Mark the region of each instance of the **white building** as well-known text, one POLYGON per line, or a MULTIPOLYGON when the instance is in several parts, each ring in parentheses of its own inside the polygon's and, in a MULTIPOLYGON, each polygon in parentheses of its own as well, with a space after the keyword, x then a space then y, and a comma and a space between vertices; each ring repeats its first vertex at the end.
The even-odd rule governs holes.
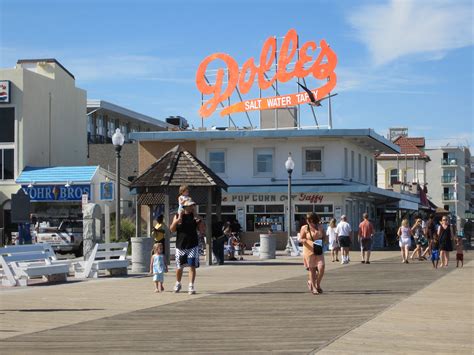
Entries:
POLYGON ((286 244, 286 232, 288 228, 287 209, 287 190, 288 174, 284 165, 290 151, 295 162, 295 168, 292 175, 293 234, 307 212, 316 212, 326 221, 333 217, 338 218, 345 213, 356 230, 363 212, 368 212, 373 221, 377 221, 377 208, 383 209, 386 205, 394 204, 398 206, 400 200, 418 210, 418 198, 378 188, 375 184, 375 152, 400 153, 399 147, 369 129, 271 129, 266 130, 185 131, 175 132, 142 132, 131 134, 131 138, 139 141, 139 169, 141 173, 176 144, 193 153, 223 179, 229 186, 222 199, 223 215, 239 221, 244 231, 244 239, 248 245, 257 240, 260 233, 264 233, 271 229, 277 237, 280 248, 286 244))
POLYGON ((471 196, 471 174, 470 161, 471 157, 469 149, 466 147, 445 146, 437 149, 426 149, 426 153, 430 156, 431 161, 427 166, 428 195, 432 202, 450 212, 458 217, 458 228, 466 216, 466 212, 469 212, 471 196))
POLYGON ((12 193, 16 193, 20 186, 14 182, 26 166, 42 167, 47 166, 74 165, 86 165, 87 141, 83 135, 76 132, 86 132, 86 91, 76 87, 74 76, 55 59, 39 59, 37 60, 19 60, 14 68, 0 69, 0 82, 2 94, 0 102, 0 120, 2 129, 0 131, 0 228, 9 229, 10 207, 10 197, 12 193))

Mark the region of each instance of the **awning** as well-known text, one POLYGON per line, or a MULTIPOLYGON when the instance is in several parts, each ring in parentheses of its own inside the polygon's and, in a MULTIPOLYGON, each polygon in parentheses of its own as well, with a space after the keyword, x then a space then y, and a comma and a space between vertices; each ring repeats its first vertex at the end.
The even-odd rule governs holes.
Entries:
POLYGON ((16 184, 55 184, 78 183, 91 183, 94 176, 98 170, 100 166, 67 166, 45 167, 34 167, 26 166, 16 180, 16 184))

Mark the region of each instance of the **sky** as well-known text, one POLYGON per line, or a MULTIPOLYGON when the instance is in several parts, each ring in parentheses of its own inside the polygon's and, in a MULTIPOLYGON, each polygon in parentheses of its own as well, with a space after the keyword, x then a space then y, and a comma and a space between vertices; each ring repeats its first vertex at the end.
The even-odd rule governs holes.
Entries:
MULTIPOLYGON (((278 47, 288 30, 296 29, 300 43, 325 40, 339 57, 336 69, 337 83, 333 93, 339 94, 332 99, 333 128, 372 128, 381 135, 386 135, 389 127, 409 127, 409 136, 425 136, 429 148, 448 144, 474 146, 473 126, 474 116, 473 107, 474 89, 473 58, 474 30, 473 21, 474 1, 418 0, 358 1, 302 0, 154 1, 85 0, 51 1, 0 0, 0 68, 14 67, 18 59, 54 57, 75 75, 77 87, 87 90, 88 99, 102 99, 162 120, 171 115, 183 115, 194 128, 202 125, 200 116, 201 94, 196 85, 196 73, 200 63, 212 53, 228 53, 240 65, 253 56, 258 63, 263 44, 268 37, 277 36, 278 47)), ((226 126, 229 122, 217 112, 203 121, 205 126, 226 126)), ((327 100, 315 110, 317 123, 327 125, 327 100)), ((303 105, 301 112, 301 125, 315 125, 309 105, 303 105)), ((296 93, 297 85, 294 79, 278 85, 281 94, 296 93)), ((234 114, 232 118, 237 126, 250 126, 245 114, 234 114)), ((258 86, 256 82, 248 94, 243 95, 244 100, 259 97, 258 86)), ((315 88, 322 84, 309 76, 306 82, 308 87, 315 88)), ((253 125, 258 125, 258 114, 254 112, 249 115, 253 125)), ((262 97, 275 96, 274 90, 262 91, 262 97)), ((230 103, 237 103, 239 99, 234 90, 230 103)), ((215 69, 225 67, 223 63, 215 63, 215 69)))

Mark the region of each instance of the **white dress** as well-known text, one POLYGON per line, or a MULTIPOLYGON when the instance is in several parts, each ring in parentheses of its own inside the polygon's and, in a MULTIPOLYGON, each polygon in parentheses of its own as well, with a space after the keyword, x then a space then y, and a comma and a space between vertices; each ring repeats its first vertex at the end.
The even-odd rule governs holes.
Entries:
POLYGON ((337 239, 336 228, 330 227, 329 227, 327 229, 327 234, 329 238, 329 250, 334 250, 334 249, 339 247, 339 245, 337 239))

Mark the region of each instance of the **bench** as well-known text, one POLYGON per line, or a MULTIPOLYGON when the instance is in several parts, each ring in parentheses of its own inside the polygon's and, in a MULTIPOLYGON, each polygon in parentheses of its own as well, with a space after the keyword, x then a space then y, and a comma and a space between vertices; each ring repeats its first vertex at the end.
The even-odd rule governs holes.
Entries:
POLYGON ((6 246, 0 250, 0 263, 3 269, 2 286, 28 286, 28 279, 36 277, 42 277, 47 281, 54 282, 67 280, 67 275, 69 271, 70 263, 57 260, 54 253, 49 245, 34 244, 28 245, 6 246))
POLYGON ((107 270, 112 276, 127 275, 127 269, 129 262, 126 257, 127 256, 128 242, 120 242, 118 243, 110 243, 96 244, 93 249, 91 254, 87 261, 79 262, 74 265, 75 269, 75 278, 98 278, 100 270, 107 270))

